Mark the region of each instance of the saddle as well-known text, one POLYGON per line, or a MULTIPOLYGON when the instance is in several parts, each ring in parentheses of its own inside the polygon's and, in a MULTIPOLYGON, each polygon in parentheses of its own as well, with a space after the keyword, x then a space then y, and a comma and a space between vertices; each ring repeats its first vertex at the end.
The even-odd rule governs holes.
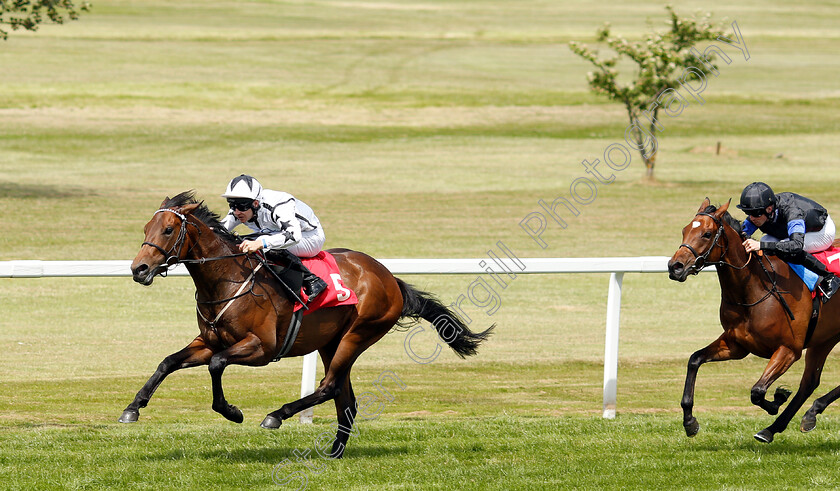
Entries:
POLYGON ((321 308, 345 305, 354 305, 358 303, 358 298, 352 290, 344 285, 341 272, 333 255, 325 251, 320 252, 311 258, 299 258, 285 251, 269 251, 266 258, 266 264, 277 280, 282 282, 281 288, 285 296, 296 305, 294 311, 303 310, 305 316, 321 308), (302 271, 306 271, 323 282, 324 290, 319 294, 310 298, 304 285, 306 276, 302 271), (279 252, 279 258, 274 254, 279 252))

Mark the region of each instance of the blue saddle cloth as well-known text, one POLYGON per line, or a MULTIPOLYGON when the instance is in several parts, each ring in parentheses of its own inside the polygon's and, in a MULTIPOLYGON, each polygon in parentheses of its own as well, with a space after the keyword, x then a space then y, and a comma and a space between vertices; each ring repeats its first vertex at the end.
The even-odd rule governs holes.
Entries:
POLYGON ((791 269, 802 279, 804 283, 808 286, 809 290, 813 292, 819 279, 818 275, 812 271, 799 264, 788 263, 791 269))

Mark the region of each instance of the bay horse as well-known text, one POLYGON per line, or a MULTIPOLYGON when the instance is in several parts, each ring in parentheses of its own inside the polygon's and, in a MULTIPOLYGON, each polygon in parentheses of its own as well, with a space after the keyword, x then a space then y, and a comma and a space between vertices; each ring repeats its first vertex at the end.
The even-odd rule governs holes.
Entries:
MULTIPOLYGON (((223 228, 218 215, 196 200, 193 192, 189 191, 164 200, 144 228, 144 242, 131 266, 134 281, 147 286, 176 263, 184 263, 195 284, 199 333, 185 348, 166 357, 118 419, 125 423, 137 422, 140 408, 145 407, 164 378, 176 370, 208 364, 212 383, 212 408, 230 421, 241 423, 244 419, 241 410, 227 402, 222 387, 222 374, 228 365, 264 366, 274 360, 284 344, 293 313, 293 304, 278 288, 278 283, 254 256, 240 253, 237 245, 242 239, 223 228)), ((325 368, 325 375, 314 393, 285 405, 267 415, 260 426, 271 429, 278 428, 284 420, 309 407, 334 399, 339 427, 329 457, 342 458, 357 411, 356 399, 351 385, 350 370, 359 355, 385 335, 402 318, 416 321, 422 318, 432 323, 440 336, 461 358, 475 354, 479 345, 489 337, 494 326, 482 332, 471 332, 460 318, 432 295, 416 289, 392 275, 386 267, 368 255, 347 249, 332 249, 344 285, 356 293, 359 304, 324 308, 303 317, 298 336, 285 357, 296 357, 318 350, 325 368)))
MULTIPOLYGON (((766 443, 772 442, 775 434, 784 431, 795 414, 819 384, 822 370, 828 355, 840 339, 840 303, 833 299, 822 306, 814 328, 809 333, 809 323, 813 307, 811 291, 786 263, 775 256, 748 254, 742 245, 741 224, 727 212, 729 202, 717 209, 707 197, 690 223, 682 229, 683 242, 668 263, 669 278, 683 283, 689 274, 696 274, 709 265, 715 265, 721 290, 720 321, 724 331, 714 342, 690 355, 681 406, 685 431, 689 437, 695 436, 701 427, 693 414, 695 381, 699 367, 706 362, 742 359, 750 353, 769 360, 765 370, 750 391, 751 402, 774 416, 791 395, 789 390, 777 388, 772 401, 765 399, 769 387, 798 360, 806 348, 805 366, 797 392, 772 424, 754 435, 757 440, 766 443)), ((814 426, 807 427, 804 418, 801 430, 807 431, 814 426)))

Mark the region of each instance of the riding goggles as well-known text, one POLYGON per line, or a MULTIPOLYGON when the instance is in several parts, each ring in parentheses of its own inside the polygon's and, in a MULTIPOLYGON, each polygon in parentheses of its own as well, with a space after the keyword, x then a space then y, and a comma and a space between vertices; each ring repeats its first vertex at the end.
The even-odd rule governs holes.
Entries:
POLYGON ((247 211, 251 209, 253 204, 253 200, 245 198, 247 199, 227 199, 228 203, 231 209, 241 211, 247 211))

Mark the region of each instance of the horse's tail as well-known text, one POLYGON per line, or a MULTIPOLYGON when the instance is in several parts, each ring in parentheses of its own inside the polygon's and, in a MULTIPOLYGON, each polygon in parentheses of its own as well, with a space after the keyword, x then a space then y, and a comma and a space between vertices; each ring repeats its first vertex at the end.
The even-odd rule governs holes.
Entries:
POLYGON ((476 354, 478 346, 492 334, 495 324, 483 332, 476 333, 471 331, 460 317, 445 306, 432 294, 417 289, 396 277, 403 299, 403 306, 401 316, 415 320, 424 319, 433 325, 441 338, 462 358, 476 354))

